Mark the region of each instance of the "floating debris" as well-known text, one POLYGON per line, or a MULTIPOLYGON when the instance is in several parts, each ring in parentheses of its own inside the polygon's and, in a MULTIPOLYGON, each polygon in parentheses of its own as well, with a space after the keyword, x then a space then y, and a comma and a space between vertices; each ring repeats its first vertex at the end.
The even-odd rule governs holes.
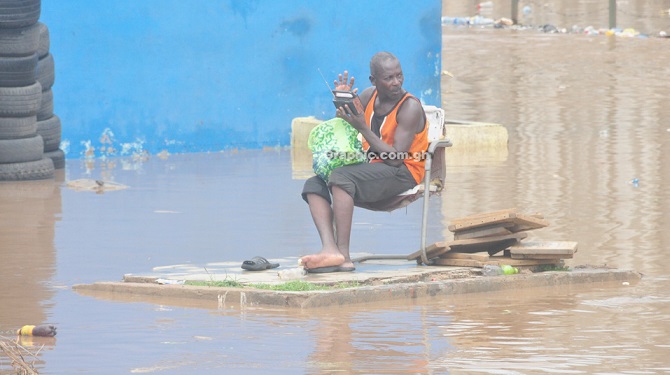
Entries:
POLYGON ((70 181, 66 184, 67 187, 77 191, 90 191, 98 193, 102 193, 106 191, 111 191, 127 189, 128 186, 121 184, 113 182, 100 180, 88 179, 80 179, 76 180, 70 181))
POLYGON ((24 336, 55 337, 57 329, 54 325, 25 325, 17 330, 17 335, 24 336))

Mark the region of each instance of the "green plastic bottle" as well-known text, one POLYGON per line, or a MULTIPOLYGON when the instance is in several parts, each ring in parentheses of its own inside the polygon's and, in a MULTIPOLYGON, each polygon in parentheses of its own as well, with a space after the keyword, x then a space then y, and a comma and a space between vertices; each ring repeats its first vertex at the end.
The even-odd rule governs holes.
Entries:
POLYGON ((508 265, 502 265, 500 266, 502 270, 504 275, 509 275, 516 274, 519 272, 518 269, 512 266, 508 265))

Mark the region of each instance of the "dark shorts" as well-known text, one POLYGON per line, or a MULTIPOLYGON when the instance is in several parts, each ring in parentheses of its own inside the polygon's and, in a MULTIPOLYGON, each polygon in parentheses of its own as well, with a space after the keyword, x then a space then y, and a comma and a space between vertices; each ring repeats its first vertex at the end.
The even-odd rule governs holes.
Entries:
POLYGON ((328 184, 318 176, 313 176, 306 181, 302 192, 303 199, 307 202, 307 194, 317 194, 332 204, 329 186, 338 186, 354 198, 354 203, 374 203, 390 198, 416 186, 413 176, 404 164, 398 167, 391 166, 381 162, 375 163, 364 163, 336 168, 330 175, 328 184))

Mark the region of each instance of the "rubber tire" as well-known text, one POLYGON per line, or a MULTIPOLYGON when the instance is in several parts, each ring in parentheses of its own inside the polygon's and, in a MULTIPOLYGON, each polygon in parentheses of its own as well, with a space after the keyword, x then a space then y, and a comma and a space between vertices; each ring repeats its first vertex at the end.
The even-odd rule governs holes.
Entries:
POLYGON ((0 29, 0 56, 9 57, 29 56, 38 52, 40 45, 40 29, 39 24, 15 29, 0 29))
POLYGON ((27 117, 0 117, 0 139, 7 140, 34 137, 37 133, 37 120, 36 116, 31 116, 27 117))
POLYGON ((0 28, 17 28, 26 27, 34 24, 39 20, 41 12, 41 0, 0 0, 0 9, 3 9, 0 13, 0 28))
POLYGON ((16 181, 37 180, 54 178, 54 165, 52 159, 46 157, 37 161, 18 163, 12 163, 0 164, 0 181, 16 181))
POLYGON ((0 116, 5 117, 26 117, 36 115, 41 103, 42 88, 38 81, 29 86, 19 87, 0 87, 0 116))
POLYGON ((38 62, 37 54, 36 53, 30 56, 18 57, 0 57, 0 87, 23 87, 35 83, 36 79, 36 69, 38 62))
POLYGON ((47 25, 41 22, 37 22, 36 26, 38 30, 38 44, 36 52, 37 52, 39 58, 45 57, 50 51, 50 34, 47 25))
POLYGON ((59 148, 61 140, 61 121, 59 117, 55 115, 43 121, 37 121, 37 134, 41 136, 43 139, 44 144, 43 149, 44 152, 49 152, 57 150, 59 148))
POLYGON ((46 120, 54 115, 53 96, 52 90, 51 89, 43 91, 41 97, 41 103, 39 108, 37 112, 37 120, 40 121, 46 120))
POLYGON ((43 155, 52 159, 54 166, 55 169, 63 169, 65 166, 65 156, 64 152, 60 149, 57 149, 57 150, 43 153, 45 154, 43 155))
POLYGON ((44 151, 44 142, 41 136, 39 134, 33 137, 17 139, 4 140, 0 140, 0 163, 19 163, 35 161, 42 159, 44 151))
POLYGON ((52 87, 55 81, 55 69, 53 56, 49 53, 43 58, 39 59, 37 65, 36 80, 40 83, 42 87, 42 91, 46 91, 52 87))

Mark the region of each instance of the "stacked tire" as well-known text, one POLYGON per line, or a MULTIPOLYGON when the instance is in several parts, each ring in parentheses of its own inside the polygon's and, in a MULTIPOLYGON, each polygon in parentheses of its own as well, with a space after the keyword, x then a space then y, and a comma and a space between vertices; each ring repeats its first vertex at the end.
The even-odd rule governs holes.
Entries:
POLYGON ((55 166, 51 156, 64 163, 64 158, 59 158, 62 153, 58 148, 60 141, 60 121, 53 113, 53 102, 49 99, 54 79, 53 59, 49 53, 48 31, 45 25, 38 22, 41 9, 40 0, 0 0, 0 181, 15 181, 53 178, 55 166))
POLYGON ((36 76, 36 80, 40 83, 42 91, 40 106, 36 116, 37 120, 37 134, 42 136, 44 143, 44 154, 52 160, 56 169, 64 168, 65 162, 64 152, 59 149, 61 141, 61 121, 59 117, 54 114, 53 95, 51 89, 55 81, 55 68, 54 59, 49 49, 50 45, 49 32, 48 28, 45 24, 38 22, 38 26, 40 31, 39 35, 38 60, 36 76))

